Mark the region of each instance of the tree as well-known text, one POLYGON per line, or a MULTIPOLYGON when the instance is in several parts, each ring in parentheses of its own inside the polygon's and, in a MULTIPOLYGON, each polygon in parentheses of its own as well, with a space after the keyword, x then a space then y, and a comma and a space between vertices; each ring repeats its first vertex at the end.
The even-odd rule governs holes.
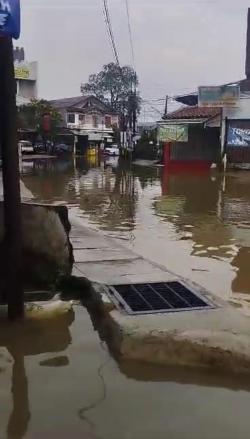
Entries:
POLYGON ((36 130, 37 137, 39 134, 42 138, 45 145, 47 140, 54 140, 56 133, 56 131, 62 120, 61 114, 46 100, 42 100, 32 99, 30 103, 23 105, 18 108, 18 127, 22 129, 36 130), (49 116, 49 131, 46 130, 44 124, 44 116, 49 116))
POLYGON ((129 117, 131 116, 133 111, 139 114, 140 110, 140 102, 141 102, 139 94, 135 90, 139 83, 137 75, 133 68, 129 66, 120 67, 114 63, 110 63, 103 66, 103 70, 96 74, 90 75, 88 83, 82 84, 81 87, 81 91, 84 95, 88 94, 92 94, 110 106, 112 110, 129 117))

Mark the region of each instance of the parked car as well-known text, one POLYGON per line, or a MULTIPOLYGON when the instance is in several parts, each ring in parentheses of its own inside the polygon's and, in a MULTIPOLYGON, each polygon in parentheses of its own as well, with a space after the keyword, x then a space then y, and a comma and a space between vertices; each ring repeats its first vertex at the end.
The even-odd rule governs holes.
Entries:
POLYGON ((45 152, 45 147, 43 143, 41 142, 36 142, 34 148, 36 153, 45 153, 46 151, 45 152))
POLYGON ((34 152, 34 148, 31 142, 29 141, 21 140, 20 142, 19 140, 18 146, 20 151, 25 154, 25 153, 28 154, 28 153, 33 154, 34 152))
POLYGON ((105 157, 105 161, 104 162, 106 167, 117 168, 119 163, 119 157, 117 156, 106 155, 105 157))
POLYGON ((118 156, 120 155, 120 151, 118 145, 114 145, 116 144, 109 146, 105 148, 104 153, 105 155, 112 156, 118 156))
POLYGON ((59 144, 55 144, 54 149, 54 153, 58 155, 64 154, 68 154, 72 152, 72 148, 71 146, 64 143, 57 143, 59 144))

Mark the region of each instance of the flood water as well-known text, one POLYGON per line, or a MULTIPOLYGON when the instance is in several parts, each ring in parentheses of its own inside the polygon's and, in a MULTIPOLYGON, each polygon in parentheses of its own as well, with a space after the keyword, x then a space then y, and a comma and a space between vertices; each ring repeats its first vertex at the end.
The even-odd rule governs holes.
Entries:
MULTIPOLYGON (((250 378, 185 369, 163 368, 122 362, 112 356, 102 329, 102 322, 94 318, 83 306, 75 306, 74 313, 54 323, 28 322, 11 326, 2 321, 0 326, 0 438, 18 438, 152 439, 249 439, 250 378)), ((249 264, 250 260, 250 189, 250 174, 243 172, 228 174, 226 178, 215 172, 199 174, 168 174, 161 168, 119 165, 113 160, 109 163, 88 163, 81 159, 74 161, 45 161, 23 162, 22 179, 27 195, 43 202, 66 202, 70 212, 92 227, 99 229, 140 253, 176 272, 200 283, 216 294, 227 299, 248 297, 250 290, 249 264)))
POLYGON ((73 215, 81 218, 84 223, 103 231, 108 235, 122 240, 123 244, 132 248, 137 252, 163 265, 178 274, 194 280, 214 293, 224 298, 239 297, 250 294, 250 274, 249 270, 250 258, 250 172, 229 173, 225 178, 217 172, 168 174, 163 168, 118 164, 117 159, 113 158, 108 163, 89 163, 80 158, 76 162, 66 161, 45 161, 23 162, 23 173, 22 180, 25 186, 36 200, 46 202, 65 202, 73 215))

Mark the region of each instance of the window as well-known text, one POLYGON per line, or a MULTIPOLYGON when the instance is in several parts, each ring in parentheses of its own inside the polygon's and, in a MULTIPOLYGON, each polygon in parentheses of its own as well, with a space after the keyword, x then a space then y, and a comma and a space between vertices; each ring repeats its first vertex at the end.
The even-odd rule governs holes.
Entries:
POLYGON ((105 116, 105 124, 106 128, 111 128, 112 125, 111 120, 111 116, 105 116))
POLYGON ((73 113, 69 113, 67 117, 68 123, 73 124, 75 124, 75 114, 73 113))
POLYGON ((98 116, 94 115, 93 116, 93 125, 94 127, 98 127, 98 116))
POLYGON ((85 124, 85 115, 83 114, 79 114, 79 120, 80 124, 85 124))
POLYGON ((118 116, 113 116, 112 119, 112 126, 118 128, 119 123, 118 122, 118 116))

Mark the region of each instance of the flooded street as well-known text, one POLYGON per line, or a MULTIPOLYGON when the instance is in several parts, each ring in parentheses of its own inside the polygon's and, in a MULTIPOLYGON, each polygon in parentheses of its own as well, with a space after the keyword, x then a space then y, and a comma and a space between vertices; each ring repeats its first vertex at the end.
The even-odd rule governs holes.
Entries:
POLYGON ((94 330, 89 314, 81 307, 75 307, 75 321, 68 318, 56 324, 27 324, 6 329, 1 325, 1 345, 9 349, 1 352, 0 393, 0 439, 40 438, 109 439, 163 439, 167 437, 173 439, 209 439, 213 438, 228 439, 248 439, 249 432, 250 380, 225 375, 217 376, 195 371, 161 368, 143 365, 117 363, 109 354, 106 344, 94 330))
POLYGON ((248 172, 229 173, 225 178, 217 172, 169 174, 161 168, 123 165, 118 166, 116 158, 105 164, 88 163, 79 158, 75 163, 68 161, 57 161, 23 162, 23 183, 36 200, 48 203, 59 202, 66 202, 73 215, 79 217, 85 224, 103 231, 107 235, 121 239, 124 245, 130 246, 136 252, 167 267, 171 271, 195 281, 214 293, 224 298, 236 297, 240 294, 248 295, 250 291, 250 276, 248 267, 250 260, 250 195, 249 191, 250 177, 248 172))
POLYGON ((245 1, 186 0, 100 0, 0 0, 0 439, 250 439, 250 45, 250 9, 245 1))
MULTIPOLYGON (((0 328, 0 439, 17 439, 25 438, 144 439, 248 439, 249 433, 250 378, 186 369, 159 367, 133 363, 124 363, 110 354, 108 337, 103 330, 103 320, 91 315, 83 306, 74 306, 74 312, 56 323, 28 322, 11 326, 2 321, 0 328)), ((73 215, 86 224, 116 238, 138 253, 163 265, 176 273, 187 277, 203 285, 217 295, 227 298, 247 298, 250 292, 249 264, 250 260, 250 194, 249 190, 250 174, 242 172, 223 176, 215 172, 200 174, 167 174, 162 168, 117 164, 116 160, 106 163, 92 163, 80 159, 73 161, 23 161, 22 179, 27 195, 40 202, 65 202, 73 215)))

